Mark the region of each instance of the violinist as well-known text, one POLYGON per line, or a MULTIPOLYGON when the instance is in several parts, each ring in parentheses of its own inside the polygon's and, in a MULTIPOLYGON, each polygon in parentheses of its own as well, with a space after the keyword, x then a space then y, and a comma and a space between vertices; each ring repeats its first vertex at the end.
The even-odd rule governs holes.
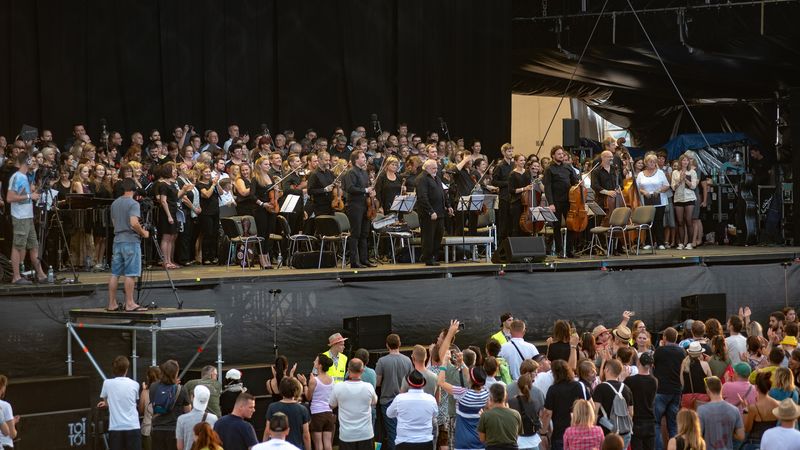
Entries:
POLYGON ((521 236, 525 235, 520 228, 519 224, 519 220, 523 212, 522 195, 529 195, 533 188, 529 174, 525 169, 526 157, 520 154, 513 156, 514 168, 509 176, 509 183, 508 187, 510 195, 509 208, 509 216, 511 223, 509 225, 511 229, 510 236, 521 236))
POLYGON ((308 183, 308 193, 310 197, 310 209, 314 216, 327 215, 333 215, 334 213, 332 206, 334 182, 335 178, 333 173, 330 169, 330 154, 326 151, 321 151, 318 155, 318 168, 309 174, 308 183))
POLYGON ((492 185, 499 187, 499 208, 496 220, 498 231, 498 236, 501 241, 508 236, 512 228, 512 220, 509 215, 509 204, 510 198, 508 185, 509 181, 509 177, 514 167, 513 154, 514 148, 511 144, 507 143, 501 146, 501 153, 503 158, 495 167, 492 176, 492 185))
POLYGON ((296 195, 300 198, 295 205, 294 210, 287 214, 285 216, 290 225, 290 229, 294 232, 303 229, 303 202, 305 191, 307 187, 307 183, 299 173, 302 168, 302 162, 300 157, 296 154, 290 154, 287 159, 289 166, 290 173, 281 180, 281 185, 284 195, 284 200, 288 194, 296 195))
MULTIPOLYGON (((470 196, 475 193, 475 186, 480 176, 475 174, 472 170, 473 154, 468 150, 461 150, 456 153, 455 158, 455 170, 454 178, 455 184, 456 202, 460 202, 460 198, 464 196, 470 196)), ((456 208, 454 223, 458 226, 467 225, 470 235, 476 235, 478 216, 481 211, 460 211, 456 208)), ((478 157, 477 161, 485 161, 485 158, 478 157)))
POLYGON ((420 175, 422 166, 422 159, 418 156, 411 156, 407 158, 405 165, 405 171, 404 175, 405 179, 405 183, 407 192, 415 192, 416 188, 417 180, 420 175))
POLYGON ((277 182, 283 177, 283 173, 282 156, 280 152, 274 151, 270 155, 268 160, 269 162, 269 176, 272 178, 276 178, 279 179, 274 181, 277 182))
POLYGON ((378 177, 375 186, 376 196, 379 202, 379 212, 386 215, 391 213, 390 209, 395 197, 402 194, 404 188, 403 179, 398 172, 399 166, 399 160, 394 156, 389 156, 384 165, 384 171, 378 177))
POLYGON ((601 164, 592 174, 591 185, 595 193, 596 202, 605 209, 606 215, 603 219, 603 226, 607 225, 612 211, 619 205, 621 205, 621 194, 619 190, 621 183, 619 166, 614 167, 614 154, 608 150, 604 150, 600 156, 601 164))
POLYGON ((533 189, 537 192, 544 193, 544 190, 542 182, 543 170, 537 158, 536 160, 531 161, 530 157, 528 160, 528 174, 534 186, 533 189))
MULTIPOLYGON (((561 233, 561 220, 565 220, 570 207, 569 202, 569 191, 571 187, 579 182, 579 177, 571 167, 569 154, 558 144, 551 149, 551 161, 544 173, 543 181, 546 198, 548 199, 550 210, 554 212, 559 221, 553 224, 553 235, 557 252, 561 255, 564 250, 561 233)), ((567 258, 575 257, 572 251, 572 244, 574 237, 572 232, 568 230, 567 241, 567 258)))
POLYGON ((256 200, 256 207, 254 214, 258 235, 264 239, 262 246, 262 253, 260 256, 260 264, 263 269, 271 269, 270 252, 272 246, 272 242, 269 238, 270 234, 273 233, 276 227, 276 221, 279 210, 276 199, 281 195, 279 186, 270 174, 271 168, 271 161, 273 153, 269 158, 265 157, 261 157, 256 161, 252 181, 253 194, 256 200))
POLYGON ((375 190, 370 184, 367 169, 367 159, 363 150, 358 149, 351 152, 350 159, 352 166, 343 176, 343 188, 346 195, 345 211, 348 217, 350 224, 351 237, 348 241, 348 248, 350 256, 350 268, 377 267, 368 260, 368 241, 370 229, 370 223, 367 217, 367 206, 366 201, 368 196, 375 197, 375 190))

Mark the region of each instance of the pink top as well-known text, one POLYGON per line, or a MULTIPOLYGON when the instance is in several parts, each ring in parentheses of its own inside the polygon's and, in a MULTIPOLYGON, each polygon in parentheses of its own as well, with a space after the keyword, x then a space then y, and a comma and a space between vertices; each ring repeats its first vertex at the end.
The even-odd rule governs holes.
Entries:
POLYGON ((730 381, 722 385, 722 396, 724 400, 733 405, 738 407, 740 414, 747 405, 756 401, 756 387, 746 380, 744 381, 730 381), (740 395, 745 399, 746 403, 741 405, 740 403, 738 395, 740 395))
POLYGON ((563 446, 564 450, 599 450, 603 444, 604 436, 603 432, 600 426, 584 427, 569 426, 565 431, 563 438, 563 446))

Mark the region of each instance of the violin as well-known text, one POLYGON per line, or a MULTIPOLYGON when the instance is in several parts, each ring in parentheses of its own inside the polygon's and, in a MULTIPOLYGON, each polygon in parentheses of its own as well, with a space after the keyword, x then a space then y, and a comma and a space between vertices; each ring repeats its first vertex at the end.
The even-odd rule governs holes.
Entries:
MULTIPOLYGON (((367 195, 366 201, 367 209, 367 217, 370 221, 374 220, 377 215, 377 211, 379 207, 377 197, 376 195, 371 195, 367 195)), ((388 158, 385 158, 379 170, 376 174, 374 180, 372 181, 371 186, 373 189, 373 194, 376 183, 381 174, 384 170, 388 158)))
POLYGON ((333 198, 332 199, 331 206, 334 211, 338 211, 340 212, 344 210, 344 205, 342 191, 340 187, 338 182, 335 182, 332 190, 332 194, 333 198))

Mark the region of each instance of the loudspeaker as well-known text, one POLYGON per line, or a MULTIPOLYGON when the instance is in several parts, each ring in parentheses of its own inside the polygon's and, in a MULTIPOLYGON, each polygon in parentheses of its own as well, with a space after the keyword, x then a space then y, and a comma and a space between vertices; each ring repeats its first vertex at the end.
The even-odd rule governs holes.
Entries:
POLYGON ((509 237, 503 240, 499 248, 493 255, 492 262, 497 263, 543 262, 546 257, 546 245, 544 237, 540 236, 526 236, 524 237, 509 237))
POLYGON ((43 449, 68 450, 97 448, 95 440, 100 437, 101 427, 106 427, 105 423, 95 424, 92 419, 92 410, 87 408, 30 415, 23 415, 17 427, 20 439, 13 447, 17 450, 36 450, 43 449))
POLYGON ((315 269, 319 267, 326 268, 337 267, 337 259, 336 254, 332 251, 323 251, 321 266, 320 265, 320 254, 316 251, 300 251, 302 252, 297 252, 292 255, 291 266, 296 269, 315 269))
POLYGON ((562 139, 563 143, 562 144, 565 148, 570 147, 580 147, 580 121, 577 119, 562 119, 563 134, 562 139))
POLYGON ((12 378, 9 383, 6 395, 6 400, 13 405, 15 414, 30 415, 28 414, 48 413, 54 411, 74 410, 93 407, 90 396, 90 381, 88 376, 61 376, 55 377, 12 378))
POLYGON ((391 315, 377 315, 373 316, 362 316, 343 318, 343 328, 345 336, 349 338, 351 349, 365 348, 368 350, 380 350, 385 348, 385 342, 386 338, 391 332, 391 315))
POLYGON ((722 293, 715 294, 697 294, 681 297, 681 322, 690 319, 706 321, 711 318, 716 318, 720 323, 725 324, 727 320, 727 307, 726 294, 722 293))

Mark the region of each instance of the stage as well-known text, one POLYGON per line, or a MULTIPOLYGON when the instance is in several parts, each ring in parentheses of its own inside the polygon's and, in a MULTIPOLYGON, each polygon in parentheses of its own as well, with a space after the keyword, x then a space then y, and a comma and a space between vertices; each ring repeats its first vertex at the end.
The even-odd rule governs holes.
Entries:
MULTIPOLYGON (((431 268, 420 264, 381 265, 370 269, 290 269, 268 270, 197 266, 170 271, 185 308, 214 310, 222 326, 224 365, 272 362, 275 347, 303 370, 309 370, 315 353, 326 349, 327 336, 342 329, 342 319, 347 317, 392 314, 392 329, 400 334, 404 344, 430 343, 451 317, 464 321, 466 328, 459 336, 458 344, 482 344, 498 326, 498 316, 507 310, 528 322, 528 340, 538 341, 549 335, 554 319, 571 319, 580 330, 589 330, 599 323, 610 327, 619 322, 621 310, 632 310, 653 330, 678 322, 682 295, 727 293, 727 314, 746 304, 752 307, 755 319, 764 321, 769 312, 784 306, 787 291, 789 304, 795 305, 800 287, 800 264, 791 263, 800 256, 799 247, 761 247, 705 246, 691 251, 665 250, 629 257, 562 259, 549 258, 544 262, 505 265, 480 262, 458 262, 431 268), (277 288, 283 292, 274 299, 268 292, 277 288)), ((64 328, 73 309, 102 308, 106 303, 108 273, 79 273, 80 283, 24 286, 0 285, 0 304, 3 310, 0 338, 4 344, 0 365, 9 376, 66 375, 67 334, 64 328)), ((88 328, 80 334, 106 374, 115 354, 131 354, 132 333, 88 328)), ((207 333, 186 329, 159 336, 159 358, 175 358, 184 365, 204 342, 207 333)), ((146 282, 139 301, 142 305, 154 302, 162 309, 177 306, 163 269, 153 268, 144 275, 146 282)), ((96 376, 87 358, 79 353, 74 356, 74 374, 96 376)), ((201 353, 195 365, 218 364, 215 351, 201 353)), ((149 343, 147 335, 140 333, 137 344, 144 349, 149 343)), ((142 357, 138 363, 139 374, 151 361, 142 357)), ((72 274, 58 273, 62 279, 72 274)))

